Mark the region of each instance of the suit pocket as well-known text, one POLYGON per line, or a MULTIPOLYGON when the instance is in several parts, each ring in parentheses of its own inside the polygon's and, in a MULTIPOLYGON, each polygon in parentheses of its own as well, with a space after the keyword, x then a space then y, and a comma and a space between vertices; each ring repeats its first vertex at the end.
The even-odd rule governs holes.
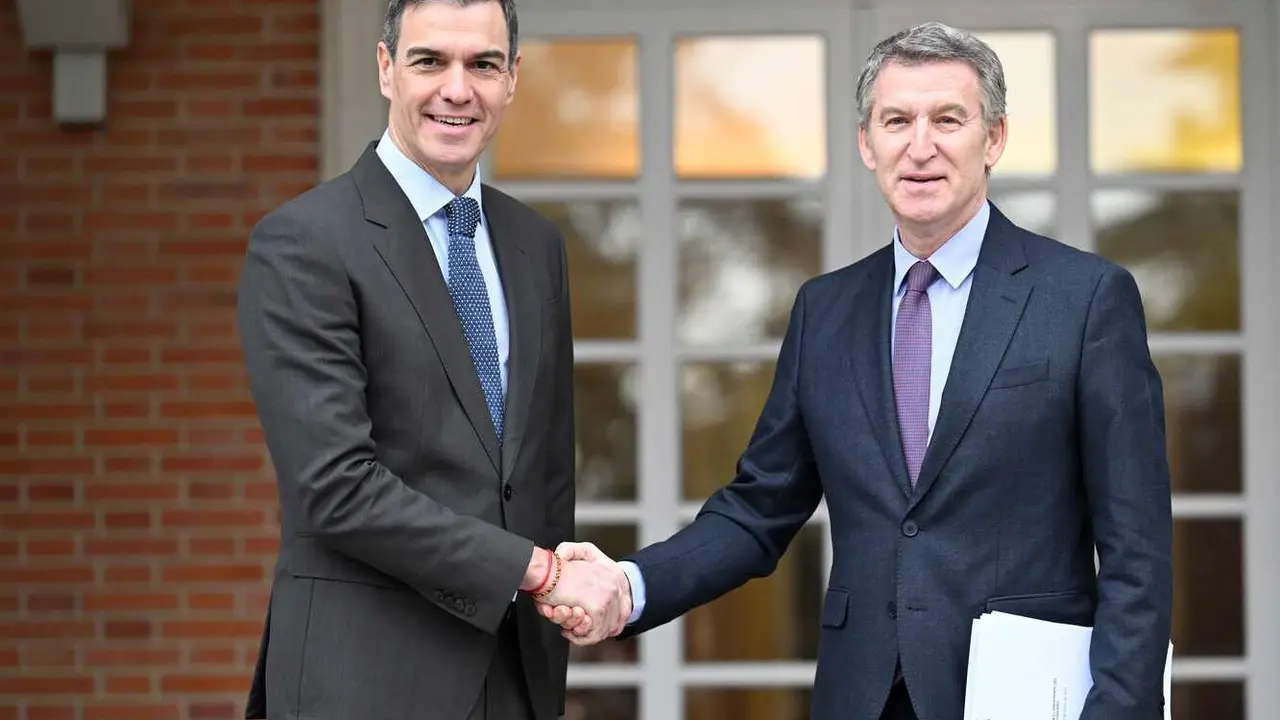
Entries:
POLYGON ((997 370, 989 389, 1014 387, 1042 381, 1048 378, 1049 363, 1046 359, 1038 362, 1013 366, 997 370))
POLYGON ((322 547, 318 541, 306 536, 296 536, 292 542, 287 565, 289 572, 293 577, 342 581, 393 589, 408 590, 408 585, 366 564, 322 547))
POLYGON ((844 626, 847 614, 848 592, 840 589, 829 588, 826 593, 820 617, 820 626, 828 628, 840 628, 844 626))
POLYGON ((1094 618, 1095 602, 1091 594, 1081 591, 1065 591, 999 596, 992 597, 986 600, 984 609, 988 612, 1002 612, 1046 621, 1086 626, 1092 626, 1094 618))

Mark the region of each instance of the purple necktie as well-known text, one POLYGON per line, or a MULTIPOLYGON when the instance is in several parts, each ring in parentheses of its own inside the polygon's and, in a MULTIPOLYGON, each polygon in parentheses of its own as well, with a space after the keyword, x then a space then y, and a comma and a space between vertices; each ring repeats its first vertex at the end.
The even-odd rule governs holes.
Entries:
POLYGON ((928 425, 930 398, 932 337, 931 310, 927 289, 938 276, 936 269, 927 261, 918 261, 910 268, 906 276, 907 290, 900 304, 896 321, 893 366, 893 382, 901 440, 912 487, 916 485, 928 443, 928 425))

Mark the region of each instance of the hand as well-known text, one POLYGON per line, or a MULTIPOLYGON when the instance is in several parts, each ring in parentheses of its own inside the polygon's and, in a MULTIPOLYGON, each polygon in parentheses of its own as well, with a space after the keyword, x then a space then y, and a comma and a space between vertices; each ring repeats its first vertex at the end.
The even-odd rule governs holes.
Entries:
POLYGON ((562 626, 562 635, 577 645, 591 645, 621 633, 632 610, 631 590, 629 581, 619 565, 590 543, 562 543, 557 549, 557 554, 565 560, 561 581, 550 595, 540 601, 539 610, 544 617, 562 626))

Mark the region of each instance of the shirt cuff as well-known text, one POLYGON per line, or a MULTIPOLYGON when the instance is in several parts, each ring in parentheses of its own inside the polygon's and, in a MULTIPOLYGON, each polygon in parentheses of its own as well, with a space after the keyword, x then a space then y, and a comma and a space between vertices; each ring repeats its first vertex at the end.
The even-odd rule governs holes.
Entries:
POLYGON ((619 565, 628 578, 630 585, 633 609, 631 614, 625 624, 630 625, 636 622, 643 612, 646 597, 644 579, 637 565, 629 561, 621 561, 619 565))

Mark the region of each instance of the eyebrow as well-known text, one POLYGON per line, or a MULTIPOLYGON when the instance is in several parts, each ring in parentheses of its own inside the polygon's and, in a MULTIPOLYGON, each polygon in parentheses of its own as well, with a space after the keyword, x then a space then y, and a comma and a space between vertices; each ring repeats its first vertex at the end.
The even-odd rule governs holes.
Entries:
MULTIPOLYGON (((963 118, 968 117, 967 109, 963 105, 956 103, 948 103, 935 109, 932 114, 955 114, 963 118)), ((883 119, 892 116, 907 115, 911 114, 905 110, 890 106, 882 109, 879 114, 879 118, 883 119)))
MULTIPOLYGON (((404 56, 406 60, 421 57, 444 57, 445 53, 433 48, 424 46, 415 46, 406 50, 404 56)), ((473 62, 483 60, 497 61, 504 64, 506 60, 506 55, 502 51, 495 49, 490 49, 473 54, 468 59, 473 62)))

